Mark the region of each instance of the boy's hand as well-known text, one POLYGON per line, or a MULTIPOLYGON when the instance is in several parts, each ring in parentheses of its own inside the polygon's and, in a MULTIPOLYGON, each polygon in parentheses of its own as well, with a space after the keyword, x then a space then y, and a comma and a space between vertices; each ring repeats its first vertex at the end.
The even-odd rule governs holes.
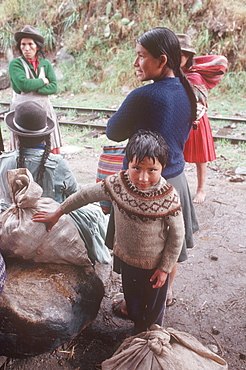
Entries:
POLYGON ((32 220, 35 222, 41 222, 46 223, 46 228, 47 232, 49 232, 63 214, 62 210, 59 208, 54 212, 48 212, 40 211, 33 215, 32 220))
POLYGON ((150 280, 152 282, 156 280, 156 283, 151 287, 155 288, 159 288, 163 286, 165 284, 168 274, 158 269, 157 269, 152 276, 150 280))

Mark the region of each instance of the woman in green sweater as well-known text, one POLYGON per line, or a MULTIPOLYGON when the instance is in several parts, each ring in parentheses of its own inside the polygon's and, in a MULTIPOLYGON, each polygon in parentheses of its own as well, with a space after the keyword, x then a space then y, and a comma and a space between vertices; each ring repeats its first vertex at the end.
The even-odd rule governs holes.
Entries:
MULTIPOLYGON (((55 94, 57 91, 57 80, 52 66, 49 60, 44 58, 43 47, 44 39, 37 31, 34 27, 27 25, 20 32, 16 32, 14 36, 17 43, 17 48, 21 55, 10 62, 9 67, 9 72, 11 83, 13 90, 13 100, 10 107, 13 111, 17 105, 25 101, 34 100, 47 110, 47 114, 55 123, 55 129, 51 136, 51 147, 54 154, 60 154, 61 139, 61 135, 55 112, 49 99, 49 95, 55 94)), ((17 142, 12 134, 11 139, 11 150, 17 149, 17 142)))

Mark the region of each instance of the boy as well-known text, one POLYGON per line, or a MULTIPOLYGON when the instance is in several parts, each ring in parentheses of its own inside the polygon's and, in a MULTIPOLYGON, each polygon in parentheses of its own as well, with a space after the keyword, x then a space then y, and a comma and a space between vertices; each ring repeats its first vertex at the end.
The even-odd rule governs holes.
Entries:
POLYGON ((46 223, 47 231, 50 231, 61 216, 89 203, 104 200, 111 200, 115 216, 115 240, 113 253, 120 258, 123 290, 129 318, 134 322, 134 334, 147 330, 154 323, 161 325, 164 311, 168 281, 168 276, 177 260, 180 253, 184 237, 184 225, 180 202, 176 190, 160 176, 167 161, 168 150, 165 141, 159 133, 141 130, 131 137, 126 147, 126 156, 128 163, 128 170, 109 176, 101 182, 84 187, 64 201, 54 213, 37 212, 33 217, 33 221, 46 223))

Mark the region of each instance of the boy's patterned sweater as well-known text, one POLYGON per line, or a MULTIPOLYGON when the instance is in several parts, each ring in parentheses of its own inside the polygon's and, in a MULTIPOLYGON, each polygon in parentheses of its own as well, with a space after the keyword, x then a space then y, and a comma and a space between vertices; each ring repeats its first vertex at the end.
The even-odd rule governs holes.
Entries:
POLYGON ((84 187, 70 197, 60 205, 63 213, 68 213, 80 207, 92 202, 96 202, 102 200, 111 200, 114 208, 115 218, 115 243, 113 253, 126 263, 132 266, 144 269, 152 269, 157 268, 167 273, 171 271, 179 256, 182 247, 184 236, 184 227, 182 211, 178 195, 173 186, 167 183, 165 179, 161 177, 157 185, 144 192, 138 189, 129 179, 128 171, 121 171, 120 173, 109 176, 102 182, 84 187))

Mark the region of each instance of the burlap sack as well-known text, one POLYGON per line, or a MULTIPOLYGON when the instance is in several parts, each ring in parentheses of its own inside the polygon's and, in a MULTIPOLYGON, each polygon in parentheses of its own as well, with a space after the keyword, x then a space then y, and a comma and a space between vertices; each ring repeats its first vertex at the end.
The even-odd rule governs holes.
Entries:
POLYGON ((172 328, 164 329, 157 325, 153 325, 150 331, 144 332, 126 339, 111 358, 102 363, 102 370, 127 370, 131 369, 138 370, 223 370, 229 369, 226 361, 201 344, 195 337, 187 333, 178 331, 172 328))
POLYGON ((45 224, 32 221, 32 216, 38 211, 44 211, 51 212, 56 210, 59 204, 51 198, 41 198, 43 190, 38 184, 34 182, 32 175, 28 169, 22 168, 7 171, 7 177, 13 204, 7 210, 0 214, 0 250, 5 257, 16 257, 36 262, 55 263, 62 263, 80 265, 90 264, 84 243, 80 237, 76 227, 71 219, 69 215, 63 215, 50 232, 47 232, 45 224))

